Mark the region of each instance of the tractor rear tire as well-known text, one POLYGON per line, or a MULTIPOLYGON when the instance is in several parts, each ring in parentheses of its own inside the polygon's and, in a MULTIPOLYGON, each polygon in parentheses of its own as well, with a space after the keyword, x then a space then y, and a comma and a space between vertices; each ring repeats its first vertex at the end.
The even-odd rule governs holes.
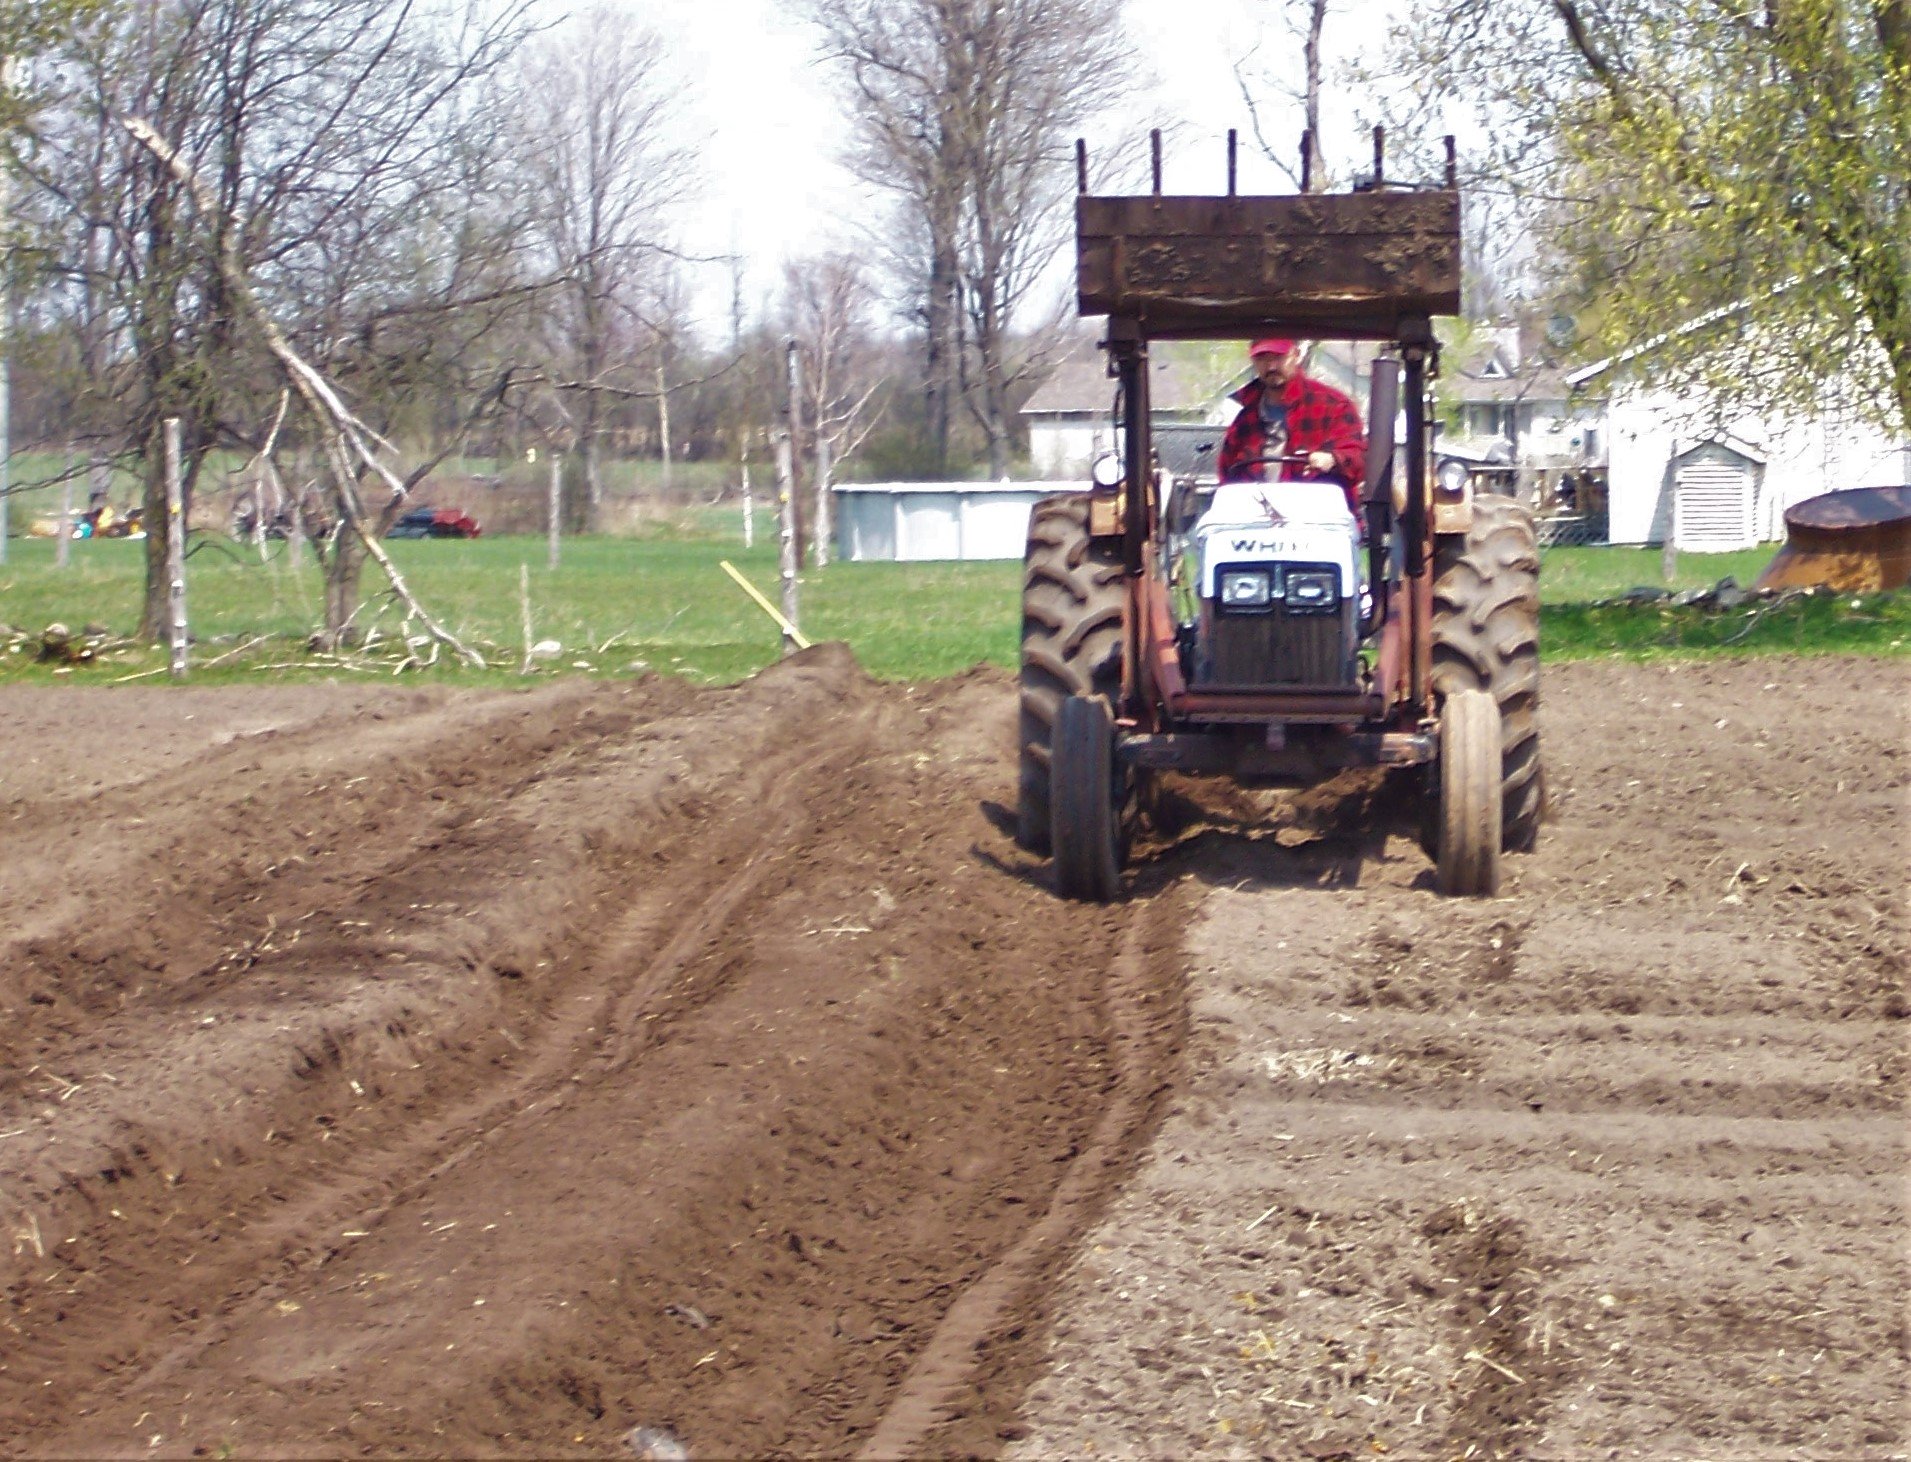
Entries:
POLYGON ((1020 684, 1017 843, 1034 854, 1048 853, 1051 843, 1051 757, 1056 725, 1063 703, 1071 696, 1102 695, 1113 704, 1120 696, 1127 592, 1118 548, 1094 542, 1089 533, 1089 494, 1054 495, 1036 503, 1030 518, 1023 583, 1020 684))
POLYGON ((1117 770, 1114 721, 1107 700, 1100 696, 1070 696, 1061 704, 1051 745, 1051 838, 1057 891, 1066 899, 1107 903, 1119 897, 1121 864, 1124 860, 1123 797, 1117 770))
POLYGON ((1545 801, 1538 726, 1540 675, 1538 574, 1539 558, 1531 514, 1523 504, 1501 495, 1476 494, 1472 501, 1472 527, 1465 535, 1436 539, 1434 568, 1431 678, 1436 700, 1468 688, 1488 691, 1498 706, 1500 719, 1503 844, 1509 851, 1528 852, 1534 847, 1545 801))
POLYGON ((1441 893, 1460 896, 1494 896, 1499 889, 1502 836, 1501 718, 1490 692, 1469 688, 1452 693, 1443 704, 1440 720, 1437 879, 1441 893))

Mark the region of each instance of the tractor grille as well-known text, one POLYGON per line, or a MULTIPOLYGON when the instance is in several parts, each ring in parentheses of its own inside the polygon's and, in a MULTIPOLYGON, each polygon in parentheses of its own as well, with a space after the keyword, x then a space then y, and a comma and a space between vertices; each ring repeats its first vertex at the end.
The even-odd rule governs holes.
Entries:
POLYGON ((1342 613, 1291 615, 1278 608, 1258 614, 1220 614, 1214 619, 1210 663, 1212 683, 1219 685, 1337 684, 1348 676, 1347 640, 1342 613))
MULTIPOLYGON (((1346 683, 1350 677, 1357 608, 1352 600, 1339 597, 1339 573, 1331 564, 1273 564, 1263 604, 1214 605, 1204 683, 1217 686, 1329 685, 1346 683)), ((1260 565, 1219 565, 1216 582, 1254 576, 1260 565)))

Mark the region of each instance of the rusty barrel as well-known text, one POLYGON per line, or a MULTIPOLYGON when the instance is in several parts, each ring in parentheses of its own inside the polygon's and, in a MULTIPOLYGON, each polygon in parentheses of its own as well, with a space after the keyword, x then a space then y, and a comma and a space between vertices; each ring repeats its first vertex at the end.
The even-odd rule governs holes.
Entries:
POLYGON ((1757 579, 1753 589, 1826 587, 1841 591, 1868 592, 1911 586, 1911 484, 1850 489, 1820 495, 1793 505, 1785 513, 1787 541, 1757 579))

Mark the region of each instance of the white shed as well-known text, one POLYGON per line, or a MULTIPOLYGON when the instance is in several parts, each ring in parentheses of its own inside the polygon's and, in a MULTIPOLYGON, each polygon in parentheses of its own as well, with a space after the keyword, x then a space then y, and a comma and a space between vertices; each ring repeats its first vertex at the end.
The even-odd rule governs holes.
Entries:
POLYGON ((1715 439, 1698 444, 1674 456, 1671 465, 1674 546, 1681 552, 1731 552, 1755 547, 1760 542, 1755 518, 1765 464, 1762 457, 1729 440, 1715 439))
POLYGON ((838 556, 841 561, 908 561, 1021 559, 1025 550, 1029 514, 1035 502, 1060 488, 1055 482, 1002 482, 839 484, 833 486, 838 556))

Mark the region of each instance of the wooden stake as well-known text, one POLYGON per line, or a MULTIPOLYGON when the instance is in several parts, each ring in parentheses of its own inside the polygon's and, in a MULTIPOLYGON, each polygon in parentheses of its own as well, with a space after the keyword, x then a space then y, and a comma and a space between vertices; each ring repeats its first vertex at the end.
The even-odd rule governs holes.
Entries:
POLYGON ((533 635, 528 586, 528 564, 521 561, 519 586, 523 653, 520 670, 520 674, 529 674, 532 668, 532 657, 533 635))
POLYGON ((184 567, 185 524, 183 509, 181 421, 176 416, 164 420, 164 470, 167 506, 167 560, 169 594, 171 650, 170 671, 176 679, 187 673, 188 637, 184 567))
POLYGON ((560 560, 560 529, 562 470, 562 455, 553 449, 550 460, 547 511, 547 567, 553 570, 558 568, 560 560))
POLYGON ((788 517, 795 553, 794 567, 800 567, 802 546, 800 510, 796 495, 800 488, 803 425, 800 344, 792 337, 786 344, 786 378, 787 394, 785 418, 789 441, 788 450, 790 460, 787 497, 788 517))
POLYGON ((795 492, 792 443, 788 433, 778 433, 774 443, 781 518, 780 567, 784 619, 790 627, 783 633, 783 651, 786 656, 797 647, 791 631, 800 623, 799 614, 797 576, 798 567, 795 522, 795 492))

